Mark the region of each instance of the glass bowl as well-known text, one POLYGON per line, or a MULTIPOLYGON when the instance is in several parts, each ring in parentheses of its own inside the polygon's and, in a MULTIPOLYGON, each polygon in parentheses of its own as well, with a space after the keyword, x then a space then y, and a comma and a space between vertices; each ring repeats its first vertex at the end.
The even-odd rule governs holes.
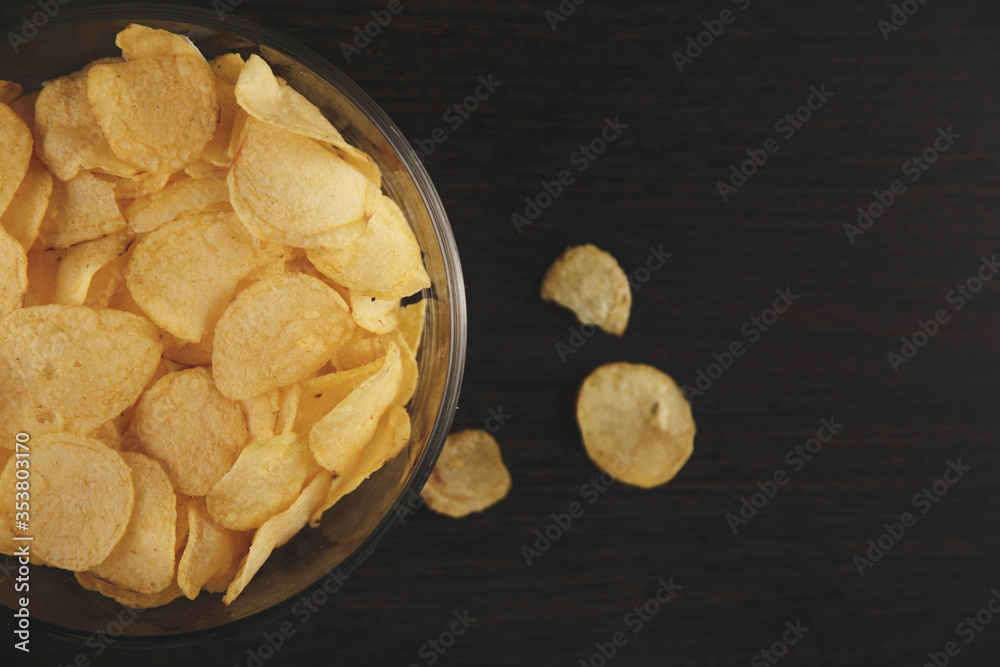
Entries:
MULTIPOLYGON (((412 439, 400 455, 325 513, 318 529, 306 528, 271 556, 237 600, 227 608, 218 594, 203 593, 195 600, 180 599, 159 608, 130 613, 114 601, 80 587, 71 572, 33 565, 30 595, 32 627, 69 640, 83 641, 98 633, 150 647, 150 639, 169 645, 206 639, 223 632, 235 632, 289 611, 308 589, 326 584, 329 591, 336 580, 327 573, 351 574, 400 521, 394 507, 413 502, 433 468, 451 426, 463 376, 466 346, 466 305, 461 266, 453 234, 437 192, 408 142, 382 109, 340 71, 309 50, 265 28, 234 16, 202 10, 155 4, 129 4, 78 11, 61 11, 45 28, 0 62, 0 78, 20 83, 26 92, 39 89, 43 81, 70 73, 99 58, 121 54, 114 45, 115 35, 133 21, 187 35, 209 59, 226 52, 259 53, 279 76, 319 107, 350 142, 372 155, 383 172, 383 190, 403 208, 420 243, 432 287, 423 294, 428 301, 427 318, 419 354, 420 382, 408 407, 412 420, 412 439)), ((17 596, 12 585, 0 586, 0 604, 14 609, 17 596)))

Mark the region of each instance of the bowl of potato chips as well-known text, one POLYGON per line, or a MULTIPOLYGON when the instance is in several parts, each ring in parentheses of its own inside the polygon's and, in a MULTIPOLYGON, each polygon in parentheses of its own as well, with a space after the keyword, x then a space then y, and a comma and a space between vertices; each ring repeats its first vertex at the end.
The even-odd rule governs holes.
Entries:
POLYGON ((465 294, 457 248, 441 201, 416 155, 385 113, 342 73, 314 54, 261 27, 225 13, 143 4, 61 13, 0 65, 0 324, 0 550, 11 564, 30 560, 30 591, 0 585, 0 603, 14 610, 29 608, 32 627, 68 637, 184 641, 288 611, 307 594, 327 600, 396 524, 423 487, 451 426, 463 374, 466 330, 465 294))

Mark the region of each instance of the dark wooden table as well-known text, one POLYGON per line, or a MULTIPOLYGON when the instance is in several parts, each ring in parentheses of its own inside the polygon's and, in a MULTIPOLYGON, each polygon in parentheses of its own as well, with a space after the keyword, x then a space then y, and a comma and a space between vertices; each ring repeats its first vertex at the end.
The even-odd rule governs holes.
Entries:
MULTIPOLYGON (((496 435, 515 483, 507 500, 482 514, 458 522, 421 509, 307 623, 290 616, 293 632, 266 665, 769 665, 925 665, 991 665, 998 664, 1000 625, 987 605, 1000 587, 1000 387, 1000 280, 979 282, 1000 252, 1000 79, 1000 11, 988 0, 906 0, 894 20, 891 2, 687 1, 632 3, 591 0, 557 23, 558 2, 401 0, 403 11, 348 63, 341 46, 387 2, 243 1, 232 12, 291 37, 338 65, 384 107, 409 139, 423 146, 437 127, 448 136, 425 162, 448 210, 462 256, 469 300, 469 359, 455 428, 482 427, 491 409, 510 415, 496 435), (581 488, 599 474, 583 452, 573 413, 576 389, 593 367, 615 360, 650 363, 697 389, 695 454, 675 480, 658 490, 581 488), (555 344, 570 342, 573 316, 536 296, 543 270, 567 245, 588 242, 609 250, 637 281, 631 322, 623 339, 597 334, 562 361, 555 344), (510 219, 565 169, 574 181, 520 234, 510 219), (575 501, 585 512, 528 566, 521 551, 575 501), (481 75, 500 84, 458 128, 447 110, 474 93, 481 75), (600 136, 608 118, 621 124, 620 135, 592 161, 576 151, 600 136), (679 590, 666 606, 648 602, 670 578, 679 590), (672 255, 657 271, 643 273, 652 248, 672 255), (455 613, 476 619, 458 637, 448 637, 455 613), (776 291, 790 291, 794 305, 773 314, 776 291), (745 352, 730 360, 725 353, 739 340, 745 352)), ((92 665, 255 665, 282 624, 273 624, 197 646, 151 652, 82 650, 92 665)), ((27 665, 69 665, 82 648, 38 641, 27 665)), ((39 10, 35 1, 15 0, 0 9, 5 26, 39 10)))

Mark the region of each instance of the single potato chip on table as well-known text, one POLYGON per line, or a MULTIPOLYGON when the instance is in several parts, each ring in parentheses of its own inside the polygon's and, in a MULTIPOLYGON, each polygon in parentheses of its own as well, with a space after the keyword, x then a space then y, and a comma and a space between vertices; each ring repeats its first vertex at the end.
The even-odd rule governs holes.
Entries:
POLYGON ((595 246, 589 244, 569 248, 549 267, 541 286, 541 299, 552 301, 573 311, 581 323, 596 325, 608 333, 619 336, 623 335, 628 323, 632 300, 630 287, 625 273, 611 255, 595 246))
POLYGON ((680 470, 692 454, 696 429, 690 405, 677 385, 670 376, 651 366, 621 362, 604 365, 594 370, 586 379, 581 387, 577 401, 577 420, 587 453, 597 466, 619 480, 635 486, 649 488, 669 482, 680 470))
POLYGON ((429 508, 438 513, 455 518, 461 518, 471 513, 480 512, 502 500, 511 489, 511 477, 502 460, 499 446, 494 438, 483 430, 466 430, 453 433, 448 436, 436 465, 420 494, 429 508))

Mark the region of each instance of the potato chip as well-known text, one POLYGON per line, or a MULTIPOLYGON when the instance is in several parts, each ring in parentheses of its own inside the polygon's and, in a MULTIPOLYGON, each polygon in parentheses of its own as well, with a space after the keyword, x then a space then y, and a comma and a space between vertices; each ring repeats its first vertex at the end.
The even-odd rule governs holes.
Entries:
POLYGON ((388 342, 394 343, 400 349, 401 371, 401 377, 399 389, 393 402, 403 405, 407 404, 414 394, 417 386, 419 370, 415 355, 406 344, 401 333, 397 330, 387 335, 388 342))
POLYGON ((511 488, 511 477, 502 460, 499 446, 494 438, 483 430, 465 430, 449 435, 434 469, 420 494, 429 508, 438 513, 455 518, 461 518, 473 512, 480 512, 502 500, 511 488))
MULTIPOLYGON (((91 280, 83 305, 95 308, 108 308, 118 292, 127 290, 124 277, 124 271, 131 254, 127 251, 114 258, 95 272, 91 280)), ((141 309, 136 308, 137 312, 141 314, 141 309)))
POLYGON ((185 38, 162 31, 163 39, 145 42, 141 36, 142 31, 129 35, 131 27, 119 34, 118 42, 124 52, 133 54, 126 62, 92 66, 88 72, 88 96, 95 116, 115 155, 125 162, 150 173, 168 173, 180 170, 197 159, 216 132, 219 118, 219 104, 215 90, 212 71, 198 50, 185 38))
POLYGON ((179 339, 196 343, 213 330, 219 317, 232 297, 239 281, 253 268, 282 257, 286 250, 279 246, 257 247, 232 214, 213 213, 209 214, 186 214, 160 226, 136 244, 132 251, 132 258, 126 269, 126 281, 131 295, 153 321, 179 339))
POLYGON ((124 230, 96 240, 78 244, 68 248, 59 266, 56 284, 55 303, 66 305, 84 305, 93 277, 97 271, 124 253, 131 241, 131 236, 124 230))
POLYGON ((5 104, 0 104, 0 143, 3 147, 0 157, 0 215, 4 212, 11 202, 27 171, 30 159, 32 155, 33 139, 30 131, 23 121, 5 104))
POLYGON ((399 392, 402 379, 402 364, 399 347, 390 341, 385 356, 376 372, 354 389, 325 416, 313 425, 309 433, 309 443, 317 462, 327 470, 338 474, 355 466, 363 455, 363 448, 371 439, 382 416, 394 401, 399 392))
POLYGON ((20 243, 0 228, 0 318, 16 309, 22 307, 24 298, 28 288, 28 275, 27 271, 28 259, 26 252, 20 243))
POLYGON ((40 226, 38 241, 43 249, 61 248, 96 239, 125 229, 127 225, 118 208, 114 195, 114 187, 111 183, 101 180, 89 172, 82 172, 69 181, 55 180, 47 209, 40 226))
POLYGON ((124 452, 120 454, 132 473, 135 490, 134 508, 124 534, 105 560, 88 572, 93 575, 116 586, 140 593, 155 593, 167 588, 174 579, 177 500, 169 479, 159 463, 137 452, 124 452))
POLYGON ((195 179, 182 175, 158 192, 135 200, 124 209, 123 214, 133 232, 139 234, 150 232, 164 223, 175 219, 182 213, 187 211, 196 212, 202 210, 209 205, 220 202, 228 202, 229 197, 225 171, 218 171, 203 178, 195 179))
POLYGON ((672 378, 654 367, 642 364, 612 363, 596 368, 583 383, 577 401, 577 419, 587 453, 597 466, 622 482, 645 488, 661 485, 673 478, 691 456, 696 429, 689 404, 672 378))
POLYGON ((612 255, 588 244, 569 248, 548 268, 542 283, 540 293, 543 300, 554 302, 573 311, 581 323, 597 325, 606 332, 619 336, 623 335, 628 322, 632 297, 627 277, 612 255))
POLYGON ((420 247, 401 210, 390 198, 382 196, 374 216, 370 219, 363 235, 351 245, 341 249, 323 249, 309 250, 308 257, 317 269, 337 283, 367 295, 381 299, 397 299, 411 295, 431 286, 430 280, 423 266, 420 247))
POLYGON ((70 181, 81 171, 95 170, 119 176, 135 175, 135 168, 118 159, 114 154, 97 121, 87 96, 88 76, 85 70, 71 75, 45 82, 34 105, 35 123, 38 144, 36 152, 38 156, 59 180, 70 181))
POLYGON ((130 176, 117 176, 98 173, 94 173, 98 178, 112 184, 116 200, 133 200, 149 196, 162 190, 169 182, 172 174, 159 174, 141 173, 130 176))
POLYGON ((122 51, 123 57, 129 61, 166 56, 179 56, 188 57, 198 60, 204 60, 203 55, 188 37, 165 30, 153 28, 138 24, 131 24, 117 34, 115 43, 122 51))
POLYGON ((364 456, 358 466, 348 473, 340 476, 333 481, 325 499, 313 513, 310 522, 315 528, 323 513, 346 495, 357 489, 359 485, 389 461, 399 454, 409 441, 411 426, 410 420, 406 410, 399 406, 392 406, 383 418, 371 441, 365 448, 364 456))
POLYGON ((331 357, 331 364, 336 371, 343 371, 369 364, 384 356, 388 337, 374 334, 359 327, 346 346, 331 357))
POLYGON ((233 467, 212 489, 206 497, 209 512, 220 525, 236 531, 244 531, 258 528, 269 518, 287 509, 298 496, 311 469, 312 457, 308 445, 295 432, 252 443, 244 448, 233 467))
POLYGON ((400 319, 399 330, 404 340, 415 356, 419 349, 425 325, 427 308, 427 299, 421 299, 420 301, 402 307, 400 315, 400 319))
POLYGON ((23 89, 19 84, 9 81, 0 81, 0 104, 8 105, 23 94, 23 89))
POLYGON ((347 143, 339 132, 315 105, 285 83, 278 81, 265 61, 255 54, 250 57, 241 71, 235 87, 235 94, 238 104, 250 115, 261 121, 270 123, 285 130, 330 144, 335 147, 341 157, 380 188, 381 184, 381 173, 371 156, 347 143))
POLYGON ((123 606, 135 609, 146 609, 164 606, 182 595, 181 591, 176 582, 172 581, 166 589, 155 593, 139 593, 115 586, 85 572, 76 572, 75 577, 78 583, 87 590, 97 592, 116 601, 123 606))
POLYGON ((188 507, 188 534, 187 543, 177 569, 177 582, 185 596, 194 600, 208 581, 230 569, 235 554, 232 533, 215 522, 206 507, 206 501, 202 498, 191 498, 188 507))
POLYGON ((239 400, 250 398, 301 380, 324 365, 333 353, 348 341, 354 326, 346 305, 337 293, 319 280, 302 274, 285 274, 258 281, 238 294, 225 310, 216 327, 212 357, 213 372, 221 392, 228 397, 239 400))
MULTIPOLYGON (((30 530, 23 530, 14 525, 14 536, 30 535, 33 539, 32 546, 40 558, 53 566, 74 571, 86 570, 104 561, 125 533, 135 502, 133 475, 119 453, 86 436, 66 433, 33 436, 31 443, 30 472, 31 509, 30 530)), ((15 466, 7 466, 0 480, 0 488, 8 522, 14 522, 15 466)))
POLYGON ((382 300, 366 296, 351 289, 349 294, 352 317, 357 325, 376 334, 386 334, 398 328, 400 321, 401 308, 399 300, 382 300))
POLYGON ((189 367, 210 365, 214 339, 214 333, 206 334, 198 343, 187 343, 176 338, 165 331, 163 338, 164 350, 163 354, 164 358, 189 367))
POLYGON ((279 403, 280 405, 278 419, 276 426, 276 434, 283 435, 291 432, 295 424, 302 395, 301 383, 294 383, 281 389, 279 403))
MULTIPOLYGON (((220 106, 219 122, 213 137, 205 147, 201 156, 201 160, 216 167, 229 167, 231 160, 229 153, 229 147, 231 143, 236 113, 239 108, 235 95, 234 84, 229 82, 220 74, 217 65, 219 58, 212 62, 213 72, 213 81, 217 98, 220 106)), ((234 54, 240 61, 242 68, 242 60, 238 55, 234 54)))
POLYGON ((228 178, 232 205, 239 218, 251 233, 261 240, 306 248, 313 248, 350 243, 364 232, 364 222, 374 214, 378 204, 379 189, 354 168, 312 140, 249 117, 245 123, 241 145, 231 167, 228 178))
POLYGON ((280 404, 280 389, 275 389, 259 395, 251 399, 246 399, 241 401, 247 420, 251 443, 272 438, 277 434, 276 429, 280 404))
POLYGON ((33 155, 30 160, 27 171, 7 208, 0 217, 0 225, 21 244, 26 251, 30 250, 38 235, 49 201, 53 187, 53 178, 40 160, 33 155))
POLYGON ((157 329, 146 319, 113 310, 96 310, 83 306, 46 305, 19 309, 0 320, 0 446, 11 440, 16 432, 26 430, 33 435, 65 430, 84 433, 115 417, 134 402, 157 367, 162 350, 157 329))
POLYGON ((200 368, 169 373, 141 396, 135 412, 135 426, 142 452, 162 463, 176 490, 186 495, 205 496, 232 466, 248 438, 245 416, 239 404, 224 397, 217 389, 208 370, 200 368))
POLYGON ((215 75, 234 88, 245 65, 245 61, 239 53, 228 53, 219 56, 210 62, 210 64, 215 75))
POLYGON ((267 559, 273 550, 284 544, 306 525, 311 514, 326 495, 330 485, 331 477, 324 473, 319 473, 306 487, 289 508, 267 520, 255 533, 248 554, 223 598, 224 604, 229 605, 236 599, 267 559))

